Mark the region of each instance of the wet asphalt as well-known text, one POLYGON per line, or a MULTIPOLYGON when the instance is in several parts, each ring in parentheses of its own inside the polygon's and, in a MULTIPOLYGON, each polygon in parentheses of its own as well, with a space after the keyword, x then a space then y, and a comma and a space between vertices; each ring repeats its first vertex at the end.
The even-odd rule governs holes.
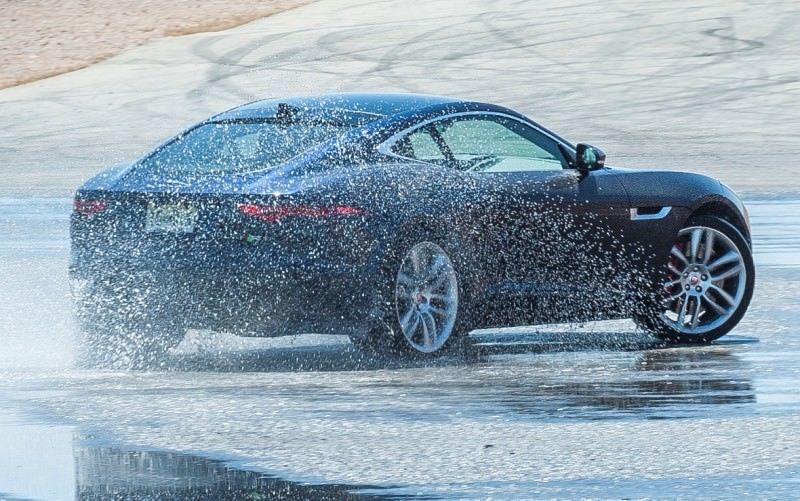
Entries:
POLYGON ((0 91, 0 499, 151 499, 411 497, 428 498, 796 499, 800 484, 800 340, 800 179, 796 169, 800 52, 796 1, 703 0, 690 6, 657 2, 514 1, 450 0, 320 0, 305 7, 229 30, 156 40, 86 69, 0 91), (67 278, 69 193, 104 166, 131 159, 192 122, 254 98, 332 91, 393 91, 450 94, 512 106, 573 139, 603 146, 614 165, 686 169, 713 174, 749 198, 758 276, 751 311, 730 335, 709 346, 664 347, 623 322, 473 333, 466 349, 429 363, 379 359, 357 353, 344 338, 307 335, 263 341, 195 331, 159 369, 132 372, 73 369, 73 326, 67 278))
POLYGON ((791 197, 749 200, 758 276, 756 293, 749 314, 731 334, 708 346, 666 347, 634 329, 628 321, 473 332, 464 350, 427 362, 379 358, 356 351, 344 337, 307 335, 273 339, 247 339, 209 332, 192 332, 162 366, 144 371, 79 370, 72 367, 72 324, 66 275, 68 199, 0 199, 0 327, 5 345, 0 360, 0 498, 68 499, 143 498, 330 498, 364 497, 479 498, 729 498, 734 497, 793 498, 800 478, 800 341, 797 336, 800 283, 800 201, 791 197))

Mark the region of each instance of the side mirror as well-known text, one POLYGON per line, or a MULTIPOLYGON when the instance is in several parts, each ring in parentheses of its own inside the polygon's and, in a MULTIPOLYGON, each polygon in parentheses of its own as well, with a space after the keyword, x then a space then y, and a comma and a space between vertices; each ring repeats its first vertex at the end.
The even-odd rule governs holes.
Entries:
POLYGON ((581 143, 576 146, 576 167, 579 172, 585 174, 591 171, 598 170, 604 166, 606 155, 601 149, 584 143, 581 143))

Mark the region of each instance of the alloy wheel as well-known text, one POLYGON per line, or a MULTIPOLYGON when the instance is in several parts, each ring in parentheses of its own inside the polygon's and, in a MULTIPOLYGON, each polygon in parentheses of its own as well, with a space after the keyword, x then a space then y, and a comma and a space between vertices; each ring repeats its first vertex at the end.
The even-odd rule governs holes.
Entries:
POLYGON ((682 334, 699 336, 717 328, 729 320, 739 308, 745 294, 747 279, 747 270, 742 252, 728 236, 716 229, 704 226, 691 226, 680 231, 676 242, 672 247, 668 263, 668 279, 664 286, 665 296, 664 300, 665 310, 661 314, 662 321, 668 326, 682 334))
POLYGON ((422 242, 411 248, 403 259, 396 277, 395 302, 399 325, 406 340, 413 349, 422 353, 432 353, 442 347, 452 334, 458 311, 458 288, 457 277, 451 261, 443 249, 432 242, 422 242))

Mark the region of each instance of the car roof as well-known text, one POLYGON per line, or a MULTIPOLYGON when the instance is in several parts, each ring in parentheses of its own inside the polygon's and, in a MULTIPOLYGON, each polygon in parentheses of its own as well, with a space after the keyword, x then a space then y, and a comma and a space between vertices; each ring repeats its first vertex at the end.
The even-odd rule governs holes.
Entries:
POLYGON ((442 96, 406 93, 339 93, 289 97, 260 100, 243 105, 214 116, 212 120, 223 120, 273 117, 277 113, 279 105, 284 104, 295 108, 315 110, 344 111, 367 115, 373 115, 377 118, 408 112, 427 107, 438 105, 463 102, 463 100, 442 96))

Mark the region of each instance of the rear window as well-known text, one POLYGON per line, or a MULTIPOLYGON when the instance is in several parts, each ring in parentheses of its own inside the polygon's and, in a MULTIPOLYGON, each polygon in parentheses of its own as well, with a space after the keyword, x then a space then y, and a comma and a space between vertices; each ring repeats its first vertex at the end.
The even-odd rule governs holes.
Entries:
POLYGON ((286 122, 272 119, 263 119, 256 121, 239 121, 213 122, 201 125, 178 137, 143 160, 141 166, 153 174, 176 175, 186 174, 191 175, 232 174, 267 169, 282 164, 330 139, 338 136, 360 124, 352 121, 331 121, 323 120, 286 122))

